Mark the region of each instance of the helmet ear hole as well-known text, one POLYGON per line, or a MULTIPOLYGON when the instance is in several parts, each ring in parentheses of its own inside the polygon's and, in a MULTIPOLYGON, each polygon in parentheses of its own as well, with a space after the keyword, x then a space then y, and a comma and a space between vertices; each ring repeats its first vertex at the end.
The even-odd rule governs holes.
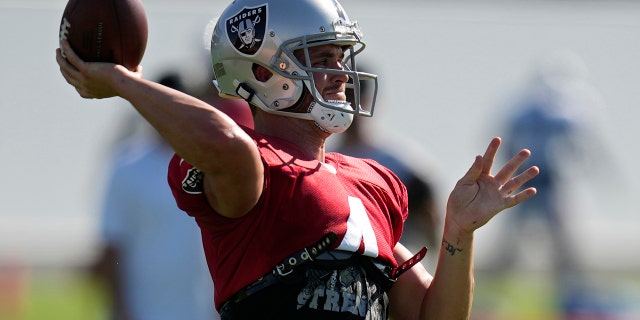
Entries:
POLYGON ((255 63, 252 65, 252 69, 255 79, 261 82, 265 82, 269 80, 273 75, 273 73, 265 67, 261 65, 255 63))

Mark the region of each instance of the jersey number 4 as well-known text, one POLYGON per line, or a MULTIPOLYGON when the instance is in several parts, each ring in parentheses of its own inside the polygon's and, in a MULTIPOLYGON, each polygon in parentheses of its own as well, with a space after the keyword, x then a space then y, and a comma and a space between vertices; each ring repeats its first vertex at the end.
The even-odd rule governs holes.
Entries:
POLYGON ((365 208, 361 200, 357 198, 349 196, 348 200, 350 209, 350 214, 347 223, 347 230, 343 240, 337 249, 353 252, 357 252, 360 247, 361 243, 364 243, 364 255, 372 257, 377 257, 379 251, 375 234, 372 225, 365 208))

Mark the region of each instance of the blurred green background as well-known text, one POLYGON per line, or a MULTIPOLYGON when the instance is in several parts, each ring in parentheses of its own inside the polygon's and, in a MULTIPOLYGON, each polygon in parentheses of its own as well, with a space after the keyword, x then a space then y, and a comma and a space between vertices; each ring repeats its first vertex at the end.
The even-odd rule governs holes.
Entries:
MULTIPOLYGON (((9 293, 5 283, 0 318, 8 320, 90 320, 107 319, 109 301, 101 289, 103 284, 78 270, 31 270, 22 275, 23 282, 10 300, 5 295, 9 293), (14 301, 15 305, 5 305, 7 301, 14 301)), ((525 274, 515 272, 499 276, 478 274, 476 278, 476 291, 472 319, 517 320, 544 320, 565 319, 558 304, 556 285, 548 274, 542 273, 525 274)), ((594 281, 584 293, 590 301, 579 307, 578 316, 571 319, 637 319, 640 312, 640 274, 619 274, 594 274, 594 281)))

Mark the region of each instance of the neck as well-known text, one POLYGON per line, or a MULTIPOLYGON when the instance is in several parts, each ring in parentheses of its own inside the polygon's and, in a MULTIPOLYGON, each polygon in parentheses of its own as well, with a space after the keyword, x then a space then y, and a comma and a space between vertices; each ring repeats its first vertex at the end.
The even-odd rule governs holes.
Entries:
POLYGON ((325 151, 325 141, 330 135, 319 128, 311 121, 270 114, 262 111, 258 111, 254 118, 254 128, 257 132, 279 138, 290 142, 298 146, 308 158, 307 160, 314 159, 320 161, 324 161, 325 151))

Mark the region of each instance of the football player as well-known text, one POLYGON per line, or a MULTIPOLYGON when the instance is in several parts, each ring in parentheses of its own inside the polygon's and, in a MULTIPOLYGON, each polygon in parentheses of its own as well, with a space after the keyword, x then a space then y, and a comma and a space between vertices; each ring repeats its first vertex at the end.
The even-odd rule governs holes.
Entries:
POLYGON ((367 80, 377 89, 377 75, 357 71, 356 58, 365 46, 359 26, 334 0, 235 0, 221 15, 212 36, 211 53, 217 88, 224 96, 245 100, 251 105, 254 118, 254 130, 240 126, 211 105, 142 78, 140 68, 132 72, 119 65, 84 62, 63 42, 67 60, 58 51, 57 59, 64 77, 85 98, 124 97, 170 142, 176 153, 169 166, 168 179, 179 207, 195 219, 201 230, 204 248, 215 287, 215 303, 223 319, 388 319, 467 319, 470 314, 473 290, 473 233, 502 210, 526 200, 537 192, 532 187, 517 191, 539 172, 534 166, 517 175, 513 174, 530 154, 528 150, 520 151, 493 175, 491 171, 501 140, 495 137, 453 189, 447 205, 441 252, 435 274, 431 275, 418 262, 424 254, 424 249, 414 256, 399 241, 408 212, 406 188, 393 172, 373 161, 325 151, 325 140, 332 135, 347 130, 354 116, 373 116, 375 102, 368 109, 360 106, 360 85, 367 80), (246 20, 252 21, 250 47, 239 31, 247 27, 246 20), (354 101, 346 101, 346 90, 354 90, 354 101))

